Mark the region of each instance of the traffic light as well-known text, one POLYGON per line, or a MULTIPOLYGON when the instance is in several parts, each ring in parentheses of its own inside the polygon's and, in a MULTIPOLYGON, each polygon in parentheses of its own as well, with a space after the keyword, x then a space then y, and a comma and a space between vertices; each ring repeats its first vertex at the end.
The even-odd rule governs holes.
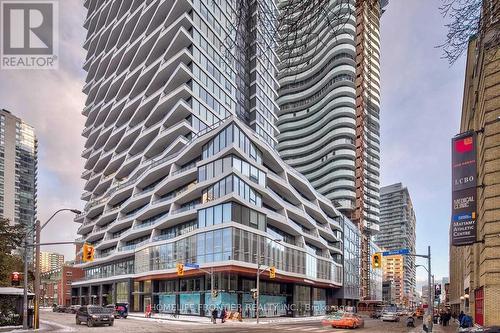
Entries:
POLYGON ((212 289, 211 295, 213 299, 216 299, 218 296, 218 290, 214 289, 213 291, 212 289))
POLYGON ((19 286, 21 277, 21 274, 18 272, 13 272, 11 275, 11 285, 14 286, 19 286))
POLYGON ((269 278, 274 279, 276 276, 276 268, 273 266, 272 265, 269 269, 269 278))
POLYGON ((184 264, 180 263, 177 263, 176 266, 177 272, 177 276, 183 276, 184 274, 184 264))
POLYGON ((372 268, 374 269, 378 269, 382 267, 382 257, 380 253, 376 253, 372 255, 372 268))
POLYGON ((82 252, 82 256, 83 262, 92 262, 94 259, 95 249, 92 245, 85 243, 83 246, 82 252))
POLYGON ((257 294, 257 289, 251 289, 252 294, 252 298, 255 299, 257 299, 258 293, 257 294))

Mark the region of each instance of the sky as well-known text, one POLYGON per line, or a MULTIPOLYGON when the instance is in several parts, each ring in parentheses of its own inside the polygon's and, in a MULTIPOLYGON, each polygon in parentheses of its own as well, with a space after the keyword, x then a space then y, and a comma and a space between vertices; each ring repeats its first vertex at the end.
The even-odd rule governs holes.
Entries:
MULTIPOLYGON (((443 41, 446 33, 445 22, 438 9, 439 2, 434 0, 391 0, 382 18, 381 25, 381 97, 381 180, 383 185, 401 182, 409 188, 417 218, 417 253, 426 253, 428 244, 432 247, 433 258, 432 264, 436 279, 448 275, 448 231, 450 216, 450 138, 458 132, 463 89, 465 62, 463 58, 451 66, 441 56, 441 51, 435 47, 443 41)), ((83 169, 83 159, 80 155, 83 150, 84 139, 81 135, 85 119, 81 113, 86 97, 81 91, 84 83, 85 73, 82 69, 86 51, 82 48, 86 33, 82 26, 86 15, 81 0, 65 0, 59 2, 60 24, 59 39, 60 43, 59 70, 0 70, 0 108, 5 108, 35 127, 39 142, 38 217, 42 222, 48 219, 53 212, 60 208, 83 208, 83 203, 80 199, 84 184, 80 177, 83 169)), ((42 232, 42 241, 66 241, 75 239, 78 225, 74 223, 72 213, 65 212, 58 215, 42 232)), ((63 253, 68 261, 74 258, 74 245, 43 247, 42 250, 63 253)), ((426 279, 426 270, 418 268, 417 280, 426 279)))

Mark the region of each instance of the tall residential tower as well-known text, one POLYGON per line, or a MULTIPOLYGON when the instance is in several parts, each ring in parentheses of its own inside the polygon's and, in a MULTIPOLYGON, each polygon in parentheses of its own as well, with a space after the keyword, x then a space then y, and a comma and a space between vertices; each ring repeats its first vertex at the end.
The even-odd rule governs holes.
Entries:
POLYGON ((361 299, 370 299, 369 240, 378 231, 379 211, 380 126, 379 122, 380 100, 380 45, 379 22, 383 7, 387 4, 388 0, 331 0, 325 2, 325 11, 312 11, 309 25, 292 34, 296 39, 297 51, 289 50, 290 38, 283 38, 282 47, 287 51, 280 55, 279 89, 278 150, 285 161, 304 175, 318 191, 329 199, 355 222, 362 232, 361 245, 361 299))
POLYGON ((248 1, 222 0, 215 1, 187 0, 166 1, 118 0, 108 1, 86 0, 88 36, 84 46, 88 53, 84 68, 88 72, 84 92, 88 95, 83 112, 87 119, 83 133, 86 140, 83 156, 86 160, 82 176, 86 181, 82 197, 87 203, 83 213, 75 219, 82 224, 77 232, 96 249, 96 261, 79 265, 85 272, 84 280, 73 283, 72 302, 83 304, 105 304, 109 302, 129 302, 132 311, 143 311, 148 304, 155 304, 155 311, 205 315, 206 305, 243 306, 243 317, 254 316, 252 291, 256 286, 257 262, 277 269, 276 278, 272 279, 267 270, 261 275, 260 296, 264 316, 323 314, 327 304, 333 304, 333 294, 342 284, 342 215, 328 199, 317 193, 305 178, 282 161, 274 148, 277 131, 273 124, 277 108, 276 54, 266 30, 274 24, 275 2, 271 0, 248 1), (183 274, 176 273, 176 264, 198 264, 203 270, 186 266, 183 274), (296 304, 295 311, 286 312, 286 304, 296 304))
MULTIPOLYGON (((380 232, 375 237, 375 242, 382 248, 386 250, 409 249, 410 253, 415 253, 416 239, 416 218, 411 199, 408 189, 400 183, 397 183, 381 188, 380 232)), ((396 291, 396 300, 402 305, 408 305, 415 300, 416 276, 415 257, 411 256, 403 256, 405 257, 388 258, 384 270, 384 275, 395 283, 396 291)))
MULTIPOLYGON (((0 109, 0 217, 8 219, 11 224, 21 224, 33 229, 36 218, 37 204, 37 139, 35 133, 34 128, 27 124, 21 119, 15 116, 5 109, 0 109)), ((31 233, 28 242, 32 243, 34 239, 34 233, 31 233)), ((30 252, 28 260, 32 261, 33 257, 30 252)))

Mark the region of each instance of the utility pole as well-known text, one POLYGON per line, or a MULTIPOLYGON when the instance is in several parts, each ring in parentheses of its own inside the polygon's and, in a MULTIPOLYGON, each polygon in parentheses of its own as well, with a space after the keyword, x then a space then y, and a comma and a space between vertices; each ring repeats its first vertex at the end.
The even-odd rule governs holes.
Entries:
POLYGON ((432 295, 431 282, 431 250, 429 245, 428 248, 428 253, 427 257, 428 261, 428 283, 429 293, 428 297, 429 307, 429 314, 431 318, 429 328, 429 332, 433 332, 433 319, 434 311, 432 295))
MULTIPOLYGON (((432 332, 433 328, 433 302, 432 295, 433 279, 431 269, 431 249, 429 245, 428 247, 428 251, 427 255, 411 254, 407 254, 410 256, 425 258, 428 260, 428 267, 426 268, 422 265, 417 265, 414 267, 422 267, 427 270, 428 274, 428 294, 429 292, 428 299, 428 315, 431 318, 428 329, 429 329, 428 332, 432 332)), ((424 322, 425 324, 425 319, 424 322)))
POLYGON ((26 234, 24 241, 24 273, 23 280, 24 284, 23 299, 23 329, 26 330, 28 329, 28 298, 27 294, 28 282, 28 245, 27 235, 26 234))
POLYGON ((64 208, 56 211, 44 224, 40 226, 40 221, 36 221, 34 226, 30 226, 31 228, 26 229, 25 237, 24 262, 24 291, 23 298, 24 302, 23 307, 23 329, 28 329, 28 324, 27 320, 28 312, 27 282, 28 276, 28 247, 31 248, 36 245, 36 254, 34 260, 34 264, 38 273, 35 277, 35 281, 34 286, 35 296, 34 300, 35 304, 35 329, 38 329, 39 301, 39 285, 40 281, 39 272, 39 259, 40 245, 74 244, 77 242, 58 242, 41 244, 40 239, 40 234, 42 229, 59 213, 63 211, 70 211, 76 214, 81 214, 81 210, 64 208), (36 232, 36 239, 35 243, 28 246, 28 237, 34 232, 36 232))
POLYGON ((40 239, 41 229, 40 222, 38 219, 35 224, 36 231, 35 236, 36 247, 35 248, 35 285, 34 290, 35 294, 34 307, 34 329, 39 329, 39 314, 40 288, 40 249, 41 237, 40 239))

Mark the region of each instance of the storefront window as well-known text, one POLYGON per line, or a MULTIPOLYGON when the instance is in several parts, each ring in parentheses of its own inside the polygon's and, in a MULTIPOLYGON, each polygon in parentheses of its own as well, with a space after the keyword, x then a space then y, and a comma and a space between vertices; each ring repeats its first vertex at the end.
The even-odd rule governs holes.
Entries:
POLYGON ((120 282, 116 284, 116 303, 120 303, 129 302, 129 283, 127 282, 120 282))

